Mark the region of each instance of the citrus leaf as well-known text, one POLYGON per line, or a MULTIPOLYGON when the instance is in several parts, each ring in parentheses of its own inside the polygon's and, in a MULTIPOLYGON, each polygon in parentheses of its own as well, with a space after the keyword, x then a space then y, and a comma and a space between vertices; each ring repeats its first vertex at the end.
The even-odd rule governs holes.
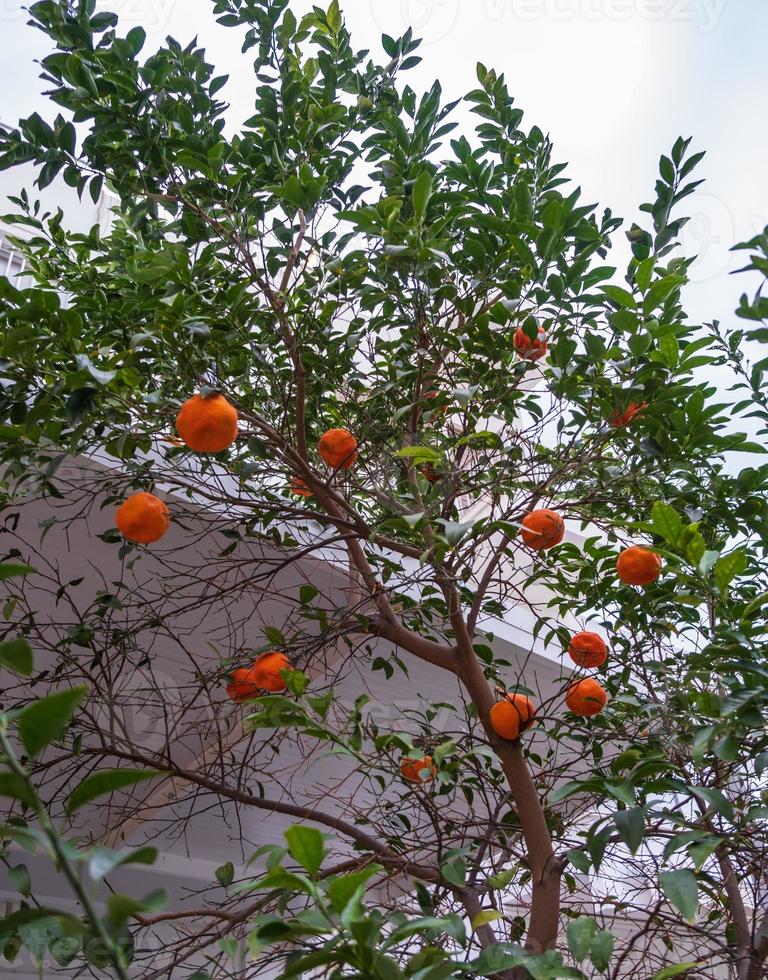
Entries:
POLYGON ((668 900, 683 916, 687 921, 691 922, 695 920, 699 905, 698 890, 698 882, 692 871, 685 869, 659 873, 659 883, 662 891, 668 900))
POLYGON ((96 798, 139 783, 151 779, 167 775, 164 771, 154 770, 110 769, 99 771, 88 777, 71 793, 66 805, 67 813, 72 814, 84 805, 96 798))
POLYGON ((284 832, 290 855, 311 875, 316 874, 320 868, 325 854, 324 837, 322 833, 315 828, 295 824, 284 832))
POLYGON ((28 677, 32 675, 34 667, 32 650, 28 641, 23 636, 15 639, 0 643, 0 664, 17 674, 28 677))
POLYGON ((87 695, 88 689, 82 686, 57 692, 33 703, 22 711, 18 719, 18 730, 23 745, 29 755, 33 756, 50 743, 62 737, 78 707, 87 695))

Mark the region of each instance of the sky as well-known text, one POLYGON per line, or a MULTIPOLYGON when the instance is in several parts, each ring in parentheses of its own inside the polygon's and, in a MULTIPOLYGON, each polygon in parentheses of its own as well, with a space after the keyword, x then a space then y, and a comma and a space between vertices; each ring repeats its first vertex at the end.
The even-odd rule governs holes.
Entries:
MULTIPOLYGON (((733 311, 750 280, 728 275, 743 264, 744 254, 730 254, 730 246, 755 234, 768 224, 768 128, 765 123, 768 89, 766 58, 768 3, 761 0, 341 0, 355 46, 379 53, 381 32, 399 36, 409 25, 424 38, 422 64, 405 76, 417 92, 439 78, 448 98, 456 98, 476 86, 475 66, 478 61, 505 73, 518 106, 525 111, 524 125, 538 125, 553 138, 557 160, 570 163, 567 173, 583 190, 583 200, 610 207, 630 224, 638 218, 638 206, 652 196, 660 153, 668 152, 678 135, 693 137, 693 147, 708 151, 698 174, 707 181, 685 204, 692 219, 682 238, 687 254, 699 254, 685 300, 691 319, 734 324, 733 311)), ((97 5, 118 12, 124 32, 139 23, 147 30, 146 54, 170 34, 183 43, 196 36, 219 71, 231 73, 223 94, 230 102, 233 121, 251 116, 253 84, 249 57, 240 55, 239 33, 215 24, 212 0, 111 0, 97 5)), ((11 82, 0 89, 0 119, 9 124, 34 109, 51 114, 40 94, 42 86, 34 60, 46 54, 46 38, 26 25, 22 0, 0 0, 0 63, 11 82)), ((622 245, 611 260, 622 268, 627 252, 622 245)), ((304 0, 294 0, 293 9, 299 14, 312 5, 304 0)))

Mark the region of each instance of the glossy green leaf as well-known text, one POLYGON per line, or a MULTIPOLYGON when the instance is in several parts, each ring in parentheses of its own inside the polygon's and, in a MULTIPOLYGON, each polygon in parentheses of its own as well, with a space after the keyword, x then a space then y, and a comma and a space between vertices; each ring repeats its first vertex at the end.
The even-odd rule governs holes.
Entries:
POLYGON ((87 687, 79 687, 59 691, 34 702, 23 710, 18 717, 18 728, 20 737, 26 751, 30 756, 34 756, 50 743, 61 738, 67 729, 75 712, 85 698, 88 692, 87 687))

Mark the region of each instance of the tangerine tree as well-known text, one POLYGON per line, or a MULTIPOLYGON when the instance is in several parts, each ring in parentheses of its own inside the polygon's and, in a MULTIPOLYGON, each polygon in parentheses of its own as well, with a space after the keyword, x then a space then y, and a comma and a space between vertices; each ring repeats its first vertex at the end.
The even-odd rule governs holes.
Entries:
MULTIPOLYGON (((403 78, 418 62, 419 39, 382 37, 383 57, 355 50, 336 1, 297 17, 288 0, 214 0, 218 24, 239 32, 254 68, 253 114, 235 129, 225 121, 227 84, 195 42, 145 51, 141 27, 127 32, 92 0, 41 0, 28 11, 53 48, 41 65, 57 114, 30 116, 0 135, 0 167, 35 164, 38 191, 57 179, 113 206, 111 227, 76 235, 23 188, 8 217, 27 260, 27 280, 17 287, 0 278, 4 616, 0 791, 11 803, 2 838, 19 901, 0 926, 6 960, 24 948, 43 963, 122 976, 546 977, 702 976, 758 980, 768 956, 764 778, 768 761, 765 627, 766 467, 743 463, 765 449, 749 432, 768 421, 762 378, 768 360, 747 358, 765 339, 766 299, 742 300, 745 331, 690 323, 682 304, 691 261, 676 245, 699 154, 682 138, 661 161, 653 199, 626 233, 632 254, 622 278, 609 259, 622 220, 583 201, 541 129, 525 124, 501 74, 478 64, 478 87, 459 104, 444 104, 439 83, 420 96, 403 78), (183 838, 214 805, 232 854, 196 903, 102 889, 129 863, 151 864, 158 843, 183 838), (47 857, 78 903, 51 908, 18 858, 19 846, 47 857), (281 817, 286 841, 261 843, 241 828, 281 817), (302 776, 317 758, 334 760, 334 786, 302 776), (76 576, 53 555, 55 543, 90 561, 76 576), (154 719, 152 739, 130 722, 138 711, 154 719), (739 394, 719 397, 712 370, 739 394)), ((767 272, 768 237, 750 242, 752 270, 767 272)))

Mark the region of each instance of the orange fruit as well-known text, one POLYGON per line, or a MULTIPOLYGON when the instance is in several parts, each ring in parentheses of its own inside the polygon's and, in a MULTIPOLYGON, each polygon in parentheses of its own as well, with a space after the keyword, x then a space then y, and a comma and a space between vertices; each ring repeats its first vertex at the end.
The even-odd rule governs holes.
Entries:
POLYGON ((535 711, 535 706, 531 700, 523 694, 507 694, 491 708, 490 715, 491 726, 496 733, 503 738, 514 741, 518 739, 522 731, 531 727, 534 721, 535 711))
POLYGON ((538 337, 534 340, 531 339, 522 327, 516 330, 513 339, 513 346, 518 355, 526 360, 535 361, 539 360, 546 355, 548 347, 547 340, 547 334, 543 327, 539 326, 538 331, 538 337))
POLYGON ((304 480, 298 477, 294 477, 288 488, 290 492, 298 496, 306 498, 312 497, 314 495, 304 480))
POLYGON ((410 782, 415 783, 433 781, 437 774, 437 770, 430 755, 426 755, 419 759, 402 759, 400 766, 400 771, 403 778, 410 782))
POLYGON ((358 457, 357 446, 357 440, 347 429, 332 429, 325 432, 319 441, 318 448, 319 454, 327 465, 334 469, 350 469, 358 457))
POLYGON ((587 678, 571 685, 566 695, 566 704, 570 711, 580 717, 592 717, 602 712, 606 705, 608 698, 606 690, 595 679, 587 678))
POLYGON ((166 504, 152 493, 138 492, 128 497, 117 509, 115 517, 117 527, 123 536, 128 540, 144 544, 152 543, 163 537, 170 527, 170 515, 166 504))
POLYGON ((626 584, 640 586, 644 586, 652 583, 660 577, 662 565, 660 556, 649 549, 641 546, 631 546, 620 553, 617 562, 617 569, 620 580, 626 584))
POLYGON ((247 668, 239 668, 231 672, 231 680, 226 689, 229 698, 237 703, 259 696, 259 687, 256 683, 253 674, 253 667, 247 668))
POLYGON ((611 425, 615 428, 621 428, 630 424, 644 409, 648 407, 648 402, 638 403, 632 402, 623 413, 618 409, 614 410, 611 419, 611 425))
POLYGON ((287 686, 285 680, 280 676, 280 671, 291 669, 291 665, 286 655, 277 651, 273 651, 263 654, 255 659, 252 665, 246 668, 239 668, 231 672, 230 676, 231 680, 227 687, 227 694, 233 701, 238 702, 257 697, 260 691, 281 692, 285 690, 287 686))
POLYGON ((563 539, 565 531, 564 521, 560 515, 550 509, 538 509, 527 514, 522 522, 523 527, 522 538, 524 544, 534 550, 545 550, 559 544, 563 539))
POLYGON ((568 647, 568 653, 574 663, 583 668, 593 668, 600 667, 607 659, 608 648, 602 637, 595 632, 583 631, 573 636, 568 647))
MULTIPOLYGON (((448 404, 443 404, 442 406, 438 406, 431 408, 432 411, 444 416, 448 413, 448 404)), ((441 392, 434 390, 428 392, 425 396, 426 399, 431 402, 440 397, 441 392)))
POLYGON ((272 692, 281 692, 286 690, 287 685, 280 672, 291 669, 290 661, 284 653, 277 651, 273 651, 262 654, 255 660, 251 668, 253 681, 258 688, 272 692))
POLYGON ((205 453, 217 453, 229 448, 236 440, 238 433, 238 411, 220 393, 203 396, 197 394, 188 399, 182 406, 176 418, 176 428, 186 446, 196 452, 205 453))

